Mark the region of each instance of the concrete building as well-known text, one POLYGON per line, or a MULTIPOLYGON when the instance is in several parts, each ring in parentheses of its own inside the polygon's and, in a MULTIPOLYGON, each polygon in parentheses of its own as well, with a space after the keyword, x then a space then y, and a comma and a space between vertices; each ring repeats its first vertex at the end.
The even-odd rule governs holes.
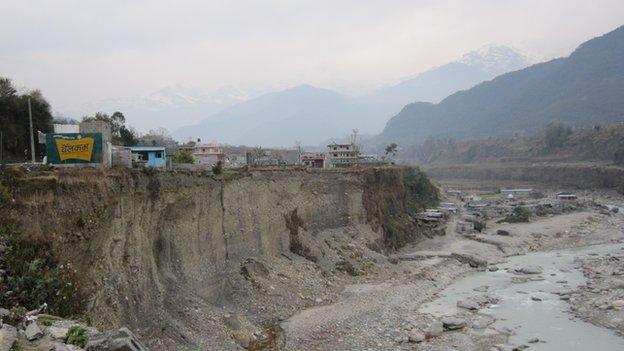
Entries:
POLYGON ((201 144, 199 143, 192 147, 191 151, 197 165, 201 165, 212 166, 216 165, 219 161, 224 162, 225 156, 224 152, 219 143, 215 142, 208 142, 210 143, 201 144))
POLYGON ((236 154, 229 154, 225 156, 225 167, 232 168, 238 168, 247 165, 247 160, 246 155, 236 154))
POLYGON ((166 167, 166 151, 164 146, 133 146, 129 147, 125 147, 133 154, 133 161, 134 161, 145 166, 154 167, 160 167, 158 168, 166 167))
POLYGON ((533 189, 528 188, 525 188, 521 189, 501 189, 500 191, 501 195, 507 197, 510 195, 513 197, 520 196, 529 196, 533 193, 533 189))
POLYGON ((350 167, 358 164, 359 160, 359 151, 356 145, 352 144, 339 144, 334 142, 334 143, 328 145, 328 158, 330 167, 350 167))
POLYGON ((312 168, 325 168, 325 156, 324 154, 316 153, 306 153, 301 155, 300 163, 304 166, 312 168))

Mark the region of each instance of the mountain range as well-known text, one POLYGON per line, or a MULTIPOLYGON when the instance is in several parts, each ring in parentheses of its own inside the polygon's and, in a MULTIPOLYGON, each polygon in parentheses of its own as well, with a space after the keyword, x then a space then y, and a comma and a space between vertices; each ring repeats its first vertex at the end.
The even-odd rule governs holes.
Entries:
POLYGON ((66 109, 66 113, 72 117, 77 118, 98 112, 112 113, 116 111, 122 111, 131 125, 139 130, 146 131, 160 127, 164 127, 171 130, 177 129, 182 125, 189 124, 221 111, 226 108, 255 97, 253 94, 230 87, 225 87, 213 92, 207 92, 202 89, 187 85, 177 84, 179 85, 168 86, 147 95, 121 98, 114 98, 91 102, 75 108, 66 109))
POLYGON ((526 56, 511 48, 503 46, 488 45, 478 50, 467 53, 460 59, 426 71, 392 86, 383 88, 361 99, 371 107, 376 109, 388 118, 398 113, 406 105, 417 101, 436 103, 456 92, 470 88, 482 82, 492 79, 501 74, 525 68, 531 64, 531 60, 526 56))
POLYGON ((420 102, 410 104, 388 122, 382 133, 370 142, 379 146, 389 142, 396 142, 403 145, 416 144, 429 137, 466 139, 473 138, 502 137, 536 133, 550 123, 554 122, 577 126, 586 126, 603 123, 620 122, 624 120, 624 27, 583 43, 570 56, 531 66, 521 70, 505 74, 467 90, 458 92, 446 98, 437 104, 420 102))
POLYGON ((530 64, 526 57, 507 47, 490 46, 465 55, 459 60, 427 71, 393 86, 381 89, 372 94, 360 97, 352 97, 329 90, 305 85, 263 95, 235 105, 213 115, 198 124, 178 129, 173 135, 179 140, 187 140, 191 137, 199 137, 205 140, 217 140, 231 144, 237 144, 272 146, 290 146, 299 141, 306 145, 315 145, 331 137, 343 137, 356 128, 363 134, 377 134, 382 130, 389 118, 399 112, 405 104, 415 101, 438 101, 454 92, 471 87, 485 80, 491 79, 500 73, 525 67, 530 64))

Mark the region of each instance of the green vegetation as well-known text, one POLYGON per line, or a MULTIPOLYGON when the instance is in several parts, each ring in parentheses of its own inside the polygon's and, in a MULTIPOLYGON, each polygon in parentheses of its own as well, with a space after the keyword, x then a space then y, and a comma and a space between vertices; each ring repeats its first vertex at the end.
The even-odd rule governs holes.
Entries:
POLYGON ((131 128, 125 126, 125 116, 120 112, 115 112, 111 115, 97 111, 96 115, 83 117, 82 121, 84 122, 101 121, 110 124, 113 144, 128 146, 136 145, 138 142, 137 133, 131 128))
POLYGON ((11 346, 10 351, 22 351, 23 349, 19 341, 15 341, 11 346))
POLYGON ((406 167, 403 172, 403 180, 407 193, 407 204, 409 213, 415 213, 429 207, 436 207, 439 203, 439 190, 429 179, 424 172, 417 168, 406 167))
POLYGON ((531 215, 532 217, 532 212, 528 209, 526 207, 518 206, 513 209, 512 213, 511 213, 502 220, 498 222, 516 223, 525 222, 529 222, 531 215))
POLYGON ((222 174, 223 170, 223 168, 222 161, 219 160, 212 168, 212 170, 213 174, 218 175, 222 174))
POLYGON ((572 128, 569 126, 565 126, 561 124, 551 123, 546 128, 544 138, 544 143, 547 150, 552 150, 563 146, 567 142, 570 137, 572 133, 572 128))
POLYGON ((68 345, 69 344, 77 346, 81 348, 85 348, 88 342, 88 335, 87 330, 78 326, 73 326, 68 330, 65 341, 68 345))
POLYGON ((172 157, 172 161, 173 163, 182 164, 193 164, 194 162, 194 158, 190 150, 186 149, 179 149, 172 157))
MULTIPOLYGON (((51 131, 52 121, 51 109, 49 104, 39 90, 28 91, 27 93, 19 94, 9 78, 0 77, 0 131, 2 134, 2 161, 15 162, 22 162, 30 159, 30 133, 28 107, 28 99, 30 99, 32 112, 33 126, 36 138, 36 131, 40 131, 45 133, 51 131)), ((35 140, 35 153, 39 160, 43 156, 44 150, 44 146, 39 144, 35 140)))
POLYGON ((0 238, 7 248, 2 258, 3 263, 7 271, 4 284, 0 285, 0 305, 8 307, 19 305, 31 310, 37 308, 46 302, 52 313, 61 316, 71 316, 76 314, 78 307, 77 289, 73 281, 73 269, 68 265, 62 265, 53 254, 51 241, 41 238, 26 238, 18 233, 11 227, 0 227, 0 238))
POLYGON ((534 65, 511 74, 503 75, 467 90, 456 93, 436 104, 420 102, 407 105, 401 112, 387 122, 384 132, 374 140, 380 146, 392 141, 405 146, 422 142, 430 135, 468 139, 494 137, 512 137, 516 131, 528 135, 537 133, 550 123, 555 121, 571 125, 591 127, 597 123, 617 123, 621 121, 624 108, 624 58, 624 25, 611 32, 583 43, 568 57, 534 65))

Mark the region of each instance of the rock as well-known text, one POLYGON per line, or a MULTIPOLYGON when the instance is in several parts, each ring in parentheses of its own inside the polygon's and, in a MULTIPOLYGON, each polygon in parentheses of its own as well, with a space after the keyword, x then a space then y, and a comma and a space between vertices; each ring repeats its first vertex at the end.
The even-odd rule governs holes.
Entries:
POLYGON ((491 266, 487 269, 491 272, 495 272, 499 270, 500 269, 496 266, 491 266))
POLYGON ((28 325, 25 330, 25 334, 26 338, 30 341, 36 340, 40 338, 44 335, 43 332, 37 324, 38 323, 34 322, 28 325))
POLYGON ((69 344, 65 344, 60 342, 53 342, 51 350, 56 351, 83 351, 83 349, 77 346, 69 344))
POLYGON ((543 301, 542 300, 541 298, 533 296, 532 298, 531 296, 531 300, 539 302, 543 301))
POLYGON ((485 260, 481 258, 471 254, 454 252, 450 256, 456 259, 460 262, 463 263, 467 263, 472 267, 474 268, 483 267, 487 266, 488 262, 485 260))
POLYGON ((611 304, 612 307, 619 310, 620 309, 624 308, 624 300, 614 300, 611 304))
POLYGON ((4 308, 0 308, 0 319, 3 319, 10 316, 11 313, 10 310, 4 308))
POLYGON ((131 331, 124 327, 119 329, 93 335, 88 342, 86 349, 88 351, 145 351, 147 349, 141 345, 137 338, 131 331))
POLYGON ((269 271, 265 264, 254 258, 246 258, 241 264, 241 268, 240 273, 247 279, 254 279, 258 277, 265 278, 269 276, 269 271))
POLYGON ((444 329, 444 326, 442 322, 438 321, 433 321, 428 327, 425 331, 425 334, 426 338, 431 338, 439 336, 443 333, 444 329))
POLYGON ((495 318, 489 315, 483 314, 478 314, 477 313, 476 318, 473 319, 471 323, 471 327, 475 329, 484 329, 488 327, 496 321, 495 318))
POLYGON ((50 326, 45 329, 45 333, 53 339, 56 340, 64 340, 66 336, 69 329, 70 328, 63 328, 54 326, 50 326))
POLYGON ((496 231, 497 236, 498 235, 505 236, 510 236, 510 232, 506 230, 504 230, 500 229, 496 231))
POLYGON ((480 306, 479 305, 476 301, 468 299, 463 300, 457 301, 457 307, 462 308, 469 310, 478 310, 480 306))
POLYGON ((533 338, 529 340, 528 339, 528 343, 538 343, 540 340, 537 338, 533 338))
POLYGON ((408 341, 414 343, 419 343, 425 340, 425 334, 417 330, 413 330, 409 333, 408 337, 408 341))
POLYGON ((17 333, 17 329, 9 325, 4 324, 0 330, 0 351, 10 351, 14 343, 17 339, 18 334, 17 333))
POLYGON ((466 325, 466 321, 458 317, 447 317, 442 320, 442 321, 444 329, 449 330, 454 330, 463 329, 466 325))
POLYGON ((517 268, 512 271, 513 273, 520 274, 534 275, 543 273, 543 269, 541 267, 537 266, 526 266, 518 268, 517 268))
POLYGON ((619 211, 619 208, 614 206, 614 207, 611 208, 611 212, 616 213, 620 212, 619 211))
POLYGON ((489 286, 485 285, 472 289, 474 290, 472 291, 481 292, 485 292, 489 290, 489 286))

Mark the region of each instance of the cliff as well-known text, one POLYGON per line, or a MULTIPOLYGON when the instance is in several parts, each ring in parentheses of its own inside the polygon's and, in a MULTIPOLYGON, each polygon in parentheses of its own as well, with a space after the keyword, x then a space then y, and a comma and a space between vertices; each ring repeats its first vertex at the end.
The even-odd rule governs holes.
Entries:
POLYGON ((179 349, 180 345, 223 349, 230 340, 246 343, 255 341, 245 330, 257 328, 264 330, 277 319, 314 303, 310 293, 329 299, 340 290, 341 276, 365 276, 376 272, 375 265, 387 263, 383 254, 432 232, 431 228, 421 227, 411 219, 412 212, 436 201, 437 191, 419 171, 408 171, 401 167, 344 172, 291 170, 285 171, 260 171, 218 178, 206 174, 117 170, 70 170, 38 171, 26 174, 19 170, 3 170, 4 190, 7 195, 3 211, 14 220, 15 235, 25 242, 43 243, 42 250, 51 256, 49 270, 69 269, 62 283, 72 288, 67 298, 76 300, 58 311, 89 316, 96 324, 108 327, 126 325, 137 331, 153 349, 179 349))

